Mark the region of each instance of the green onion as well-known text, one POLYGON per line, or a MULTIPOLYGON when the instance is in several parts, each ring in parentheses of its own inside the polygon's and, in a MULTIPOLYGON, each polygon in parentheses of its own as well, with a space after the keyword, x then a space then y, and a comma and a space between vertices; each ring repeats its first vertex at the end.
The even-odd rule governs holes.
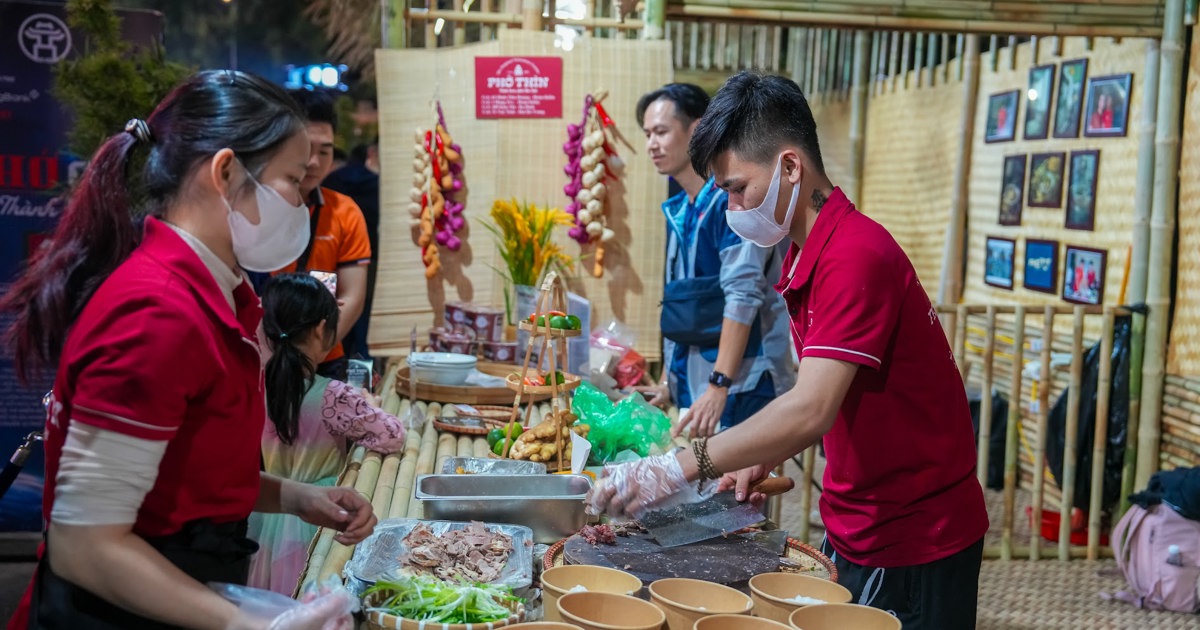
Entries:
POLYGON ((508 617, 513 613, 503 602, 523 602, 520 598, 514 596, 510 587, 478 583, 453 583, 426 576, 392 575, 380 579, 364 593, 364 597, 379 593, 379 605, 369 609, 412 620, 460 624, 498 621, 508 617))

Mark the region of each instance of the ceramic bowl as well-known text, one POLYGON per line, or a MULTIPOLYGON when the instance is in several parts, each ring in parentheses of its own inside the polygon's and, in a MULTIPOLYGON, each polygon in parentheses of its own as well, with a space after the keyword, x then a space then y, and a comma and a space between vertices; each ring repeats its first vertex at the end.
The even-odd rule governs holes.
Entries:
POLYGON ((685 578, 668 578, 655 581, 649 587, 651 602, 663 610, 670 630, 691 630, 697 621, 704 617, 720 614, 749 615, 753 607, 753 603, 750 597, 735 589, 715 583, 685 578))
POLYGON ((558 599, 557 605, 562 621, 579 626, 584 630, 661 630, 665 620, 664 614, 657 606, 632 596, 619 594, 595 592, 575 592, 565 594, 558 599))
POLYGON ((588 592, 601 592, 635 596, 642 586, 641 580, 626 572, 611 568, 589 565, 562 565, 544 571, 541 576, 546 621, 561 621, 556 604, 560 597, 578 587, 582 587, 588 592))
POLYGON ((795 630, 845 630, 851 628, 855 630, 901 630, 902 624, 897 618, 879 609, 855 604, 818 604, 801 607, 792 612, 789 618, 789 625, 795 630))
POLYGON ((811 604, 800 603, 793 599, 799 596, 820 600, 822 603, 849 603, 852 598, 851 593, 843 587, 826 579, 807 575, 783 573, 776 572, 757 575, 750 579, 749 585, 754 606, 754 615, 786 624, 791 613, 798 608, 811 604))
POLYGON ((454 386, 464 384, 477 365, 477 358, 472 355, 447 352, 418 352, 410 354, 409 363, 411 371, 418 381, 432 384, 454 386))

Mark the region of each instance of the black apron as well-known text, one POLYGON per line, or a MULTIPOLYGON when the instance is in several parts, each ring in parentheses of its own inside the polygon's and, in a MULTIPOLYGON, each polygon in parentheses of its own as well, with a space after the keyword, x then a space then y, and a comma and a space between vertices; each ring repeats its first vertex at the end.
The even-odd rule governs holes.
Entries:
MULTIPOLYGON (((218 582, 244 585, 248 578, 251 555, 258 549, 258 544, 247 538, 247 520, 217 525, 204 519, 187 523, 180 532, 167 536, 144 539, 178 568, 201 583, 218 582)), ((87 629, 92 630, 170 630, 178 627, 148 619, 124 610, 57 576, 51 571, 48 557, 53 551, 49 539, 37 568, 31 606, 29 630, 87 629)))

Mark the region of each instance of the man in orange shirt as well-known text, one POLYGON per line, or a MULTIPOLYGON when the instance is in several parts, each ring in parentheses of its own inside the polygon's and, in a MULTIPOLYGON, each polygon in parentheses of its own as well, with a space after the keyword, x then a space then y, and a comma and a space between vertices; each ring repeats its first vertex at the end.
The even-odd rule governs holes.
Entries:
POLYGON ((367 272, 371 257, 371 249, 363 213, 350 197, 319 186, 332 169, 336 118, 333 101, 329 94, 321 91, 295 90, 290 93, 306 114, 308 135, 310 140, 310 155, 305 176, 300 185, 300 191, 309 206, 311 233, 309 245, 299 259, 276 273, 298 271, 335 273, 337 278, 336 293, 340 307, 337 334, 338 343, 318 367, 318 374, 345 381, 348 362, 341 343, 362 313, 367 291, 367 272))

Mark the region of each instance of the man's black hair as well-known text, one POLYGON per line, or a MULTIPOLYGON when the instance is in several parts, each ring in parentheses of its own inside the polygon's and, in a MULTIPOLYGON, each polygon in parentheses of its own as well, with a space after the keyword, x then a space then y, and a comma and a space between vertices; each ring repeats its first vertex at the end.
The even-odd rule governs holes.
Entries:
POLYGON ((682 121, 685 127, 704 115, 710 101, 708 94, 699 86, 686 83, 670 83, 641 97, 636 107, 636 116, 639 126, 644 125, 644 115, 647 108, 653 103, 661 99, 669 100, 675 104, 676 117, 682 121))
POLYGON ((288 92, 305 114, 307 122, 330 124, 335 134, 337 130, 337 117, 333 98, 328 92, 320 90, 295 89, 288 92))
POLYGON ((773 161, 784 144, 794 144, 804 151, 819 170, 824 171, 814 118, 804 95, 796 83, 786 78, 744 70, 730 78, 715 96, 693 133, 689 145, 689 152, 694 170, 702 177, 709 177, 714 160, 727 151, 733 151, 741 158, 763 163, 773 161))

